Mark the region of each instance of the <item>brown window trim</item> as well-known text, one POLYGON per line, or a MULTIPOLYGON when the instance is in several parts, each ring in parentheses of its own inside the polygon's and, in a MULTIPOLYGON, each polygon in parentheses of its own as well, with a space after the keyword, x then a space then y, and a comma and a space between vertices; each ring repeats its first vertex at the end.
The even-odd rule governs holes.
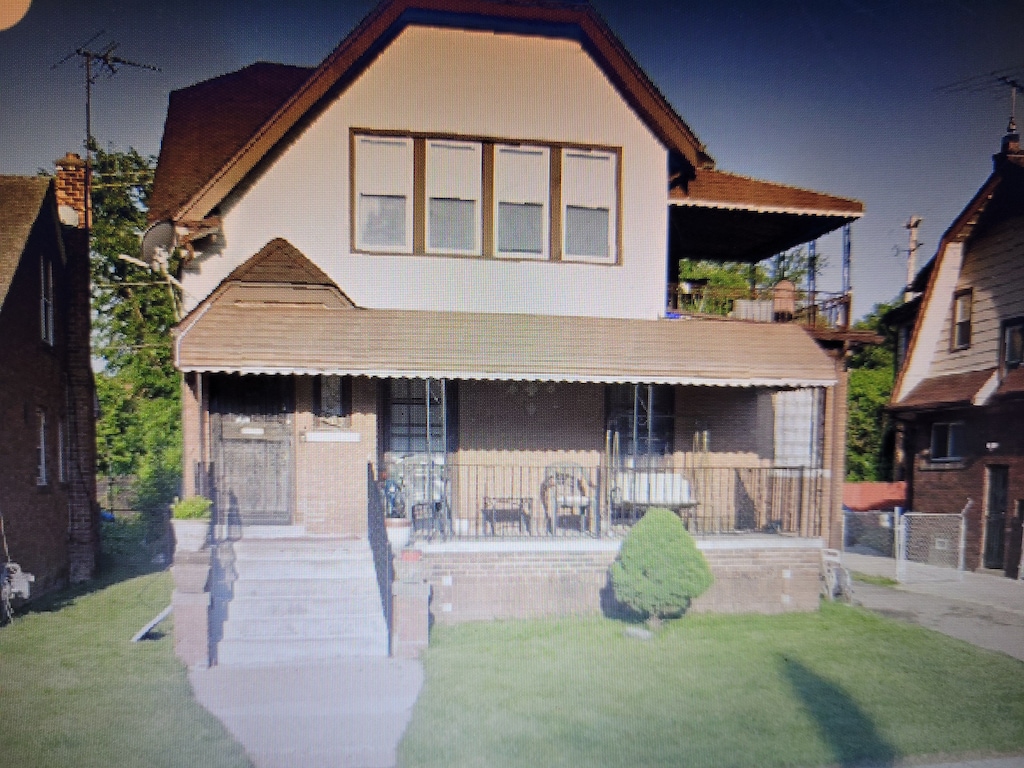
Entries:
POLYGON ((1000 323, 1000 329, 998 346, 999 364, 999 373, 1001 378, 1006 376, 1010 371, 1024 366, 1024 361, 1018 363, 1012 366, 1008 365, 1006 358, 1006 337, 1008 329, 1015 327, 1021 327, 1024 334, 1024 316, 1019 316, 1005 320, 1000 323))
POLYGON ((959 289, 954 293, 951 317, 950 340, 950 351, 953 352, 965 350, 971 347, 973 328, 973 288, 959 289), (958 328, 962 323, 957 321, 957 309, 960 299, 966 296, 969 299, 968 304, 968 318, 966 322, 967 332, 967 337, 966 342, 962 344, 958 344, 958 328))
POLYGON ((623 152, 621 147, 607 145, 460 134, 443 132, 435 133, 400 130, 349 127, 349 186, 350 252, 362 255, 496 260, 494 241, 494 149, 496 145, 509 146, 519 145, 543 147, 549 149, 551 170, 549 193, 549 254, 545 260, 517 257, 500 257, 502 262, 559 263, 608 267, 621 266, 623 262, 623 152), (413 177, 413 253, 371 251, 356 247, 356 145, 358 136, 380 136, 412 139, 414 160, 413 177), (428 253, 426 247, 426 178, 426 143, 429 139, 480 143, 482 147, 482 205, 481 254, 428 253), (606 261, 581 258, 566 261, 562 259, 561 173, 562 151, 573 149, 607 152, 616 157, 615 203, 616 207, 615 257, 606 261))

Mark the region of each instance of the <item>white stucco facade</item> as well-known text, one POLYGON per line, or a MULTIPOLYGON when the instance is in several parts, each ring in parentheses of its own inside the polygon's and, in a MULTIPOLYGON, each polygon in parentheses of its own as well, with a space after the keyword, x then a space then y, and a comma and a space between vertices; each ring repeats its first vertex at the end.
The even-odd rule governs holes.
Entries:
POLYGON ((404 31, 286 146, 271 155, 220 207, 224 230, 216 249, 207 247, 184 274, 186 311, 194 307, 233 270, 275 237, 285 238, 327 273, 359 307, 596 316, 653 319, 664 314, 667 237, 667 151, 577 42, 560 39, 412 26, 404 31), (360 130, 612 148, 620 152, 621 250, 614 265, 473 256, 371 254, 352 252, 350 136, 360 130))

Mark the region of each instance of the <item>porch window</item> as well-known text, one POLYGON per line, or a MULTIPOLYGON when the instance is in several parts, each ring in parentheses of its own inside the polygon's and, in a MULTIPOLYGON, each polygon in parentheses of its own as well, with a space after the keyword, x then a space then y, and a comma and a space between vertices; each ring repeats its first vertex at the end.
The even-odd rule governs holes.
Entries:
POLYGON ((48 485, 47 447, 47 417, 45 409, 39 408, 37 410, 37 473, 36 482, 37 486, 44 486, 48 485))
POLYGON ((355 140, 355 207, 356 247, 363 250, 398 253, 411 253, 413 249, 413 142, 411 138, 393 137, 358 136, 355 140))
POLYGON ((968 289, 956 293, 954 300, 952 336, 951 350, 967 349, 971 343, 972 297, 972 291, 968 289))
POLYGON ((544 258, 548 257, 550 188, 550 151, 547 147, 531 146, 495 146, 494 173, 495 225, 496 255, 504 257, 544 258))
POLYGON ((316 415, 323 421, 334 423, 346 422, 350 419, 352 411, 352 384, 350 376, 322 375, 316 378, 314 393, 314 401, 316 408, 316 415))
POLYGON ((481 250, 482 144, 473 142, 444 141, 428 140, 426 144, 426 188, 427 206, 426 231, 427 251, 431 253, 443 253, 479 255, 481 250))
POLYGON ((956 461, 963 458, 965 446, 965 426, 963 422, 942 422, 932 424, 931 445, 931 457, 932 462, 947 461, 956 461))
POLYGON ((577 149, 566 149, 562 156, 562 187, 563 253, 565 259, 606 260, 614 257, 615 246, 612 240, 615 232, 617 171, 615 154, 606 151, 577 149))
POLYGON ((606 406, 608 429, 617 437, 619 454, 625 458, 641 458, 659 457, 669 454, 673 449, 675 407, 673 386, 667 385, 644 385, 620 384, 609 386, 606 392, 606 406))
POLYGON ((823 467, 824 400, 822 390, 817 387, 774 392, 771 396, 774 419, 774 462, 776 467, 799 468, 819 468, 823 467))
POLYGON ((40 307, 41 338, 44 343, 51 346, 55 343, 54 300, 54 289, 52 263, 46 256, 40 254, 40 276, 41 284, 40 307))
POLYGON ((1002 360, 1004 372, 1020 367, 1024 359, 1024 319, 1017 319, 1005 324, 1003 328, 1003 349, 1002 360))
POLYGON ((388 403, 387 451, 400 455, 431 453, 444 453, 453 449, 456 434, 455 417, 457 410, 457 389, 453 383, 436 379, 394 379, 389 382, 387 395, 388 403))

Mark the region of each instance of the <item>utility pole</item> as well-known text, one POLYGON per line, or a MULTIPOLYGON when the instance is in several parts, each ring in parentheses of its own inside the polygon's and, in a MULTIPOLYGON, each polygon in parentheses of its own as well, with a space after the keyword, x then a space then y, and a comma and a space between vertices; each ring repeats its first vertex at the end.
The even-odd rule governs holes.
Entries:
POLYGON ((904 226, 909 232, 907 275, 904 296, 904 301, 909 301, 916 295, 912 288, 912 284, 916 275, 916 252, 919 248, 918 235, 918 229, 922 222, 922 218, 913 214, 904 226))

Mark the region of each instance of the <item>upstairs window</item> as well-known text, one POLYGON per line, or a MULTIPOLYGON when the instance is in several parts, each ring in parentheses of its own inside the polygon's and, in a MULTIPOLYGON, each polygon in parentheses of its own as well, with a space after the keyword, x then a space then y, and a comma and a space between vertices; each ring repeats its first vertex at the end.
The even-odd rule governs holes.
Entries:
POLYGON ((482 149, 481 143, 431 140, 426 142, 426 248, 429 253, 479 255, 481 251, 482 149))
POLYGON ((568 260, 611 260, 615 254, 614 235, 616 231, 617 185, 616 155, 610 152, 595 150, 565 149, 562 156, 562 191, 563 257, 568 260))
POLYGON ((51 346, 55 343, 54 309, 54 292, 52 262, 44 255, 40 255, 40 264, 41 293, 40 306, 41 337, 44 343, 51 346))
POLYGON ((944 462, 962 460, 965 450, 965 427, 963 422, 942 422, 932 424, 931 447, 931 462, 944 462))
POLYGON ((397 253, 411 253, 413 249, 413 144, 412 138, 396 137, 357 136, 355 142, 355 209, 356 247, 361 250, 397 253))
POLYGON ((956 293, 954 298, 953 313, 953 321, 951 339, 951 349, 955 351, 968 348, 971 343, 972 297, 972 291, 968 289, 956 293))
POLYGON ((1005 323, 1003 327, 1002 350, 1002 367, 1004 372, 1018 368, 1024 361, 1024 319, 1018 319, 1005 323))
POLYGON ((506 257, 547 258, 549 250, 550 151, 547 147, 531 146, 497 146, 495 150, 494 169, 495 228, 496 255, 506 257))
POLYGON ((36 484, 41 487, 48 485, 47 446, 47 417, 45 409, 39 408, 36 413, 37 415, 37 471, 36 484))

